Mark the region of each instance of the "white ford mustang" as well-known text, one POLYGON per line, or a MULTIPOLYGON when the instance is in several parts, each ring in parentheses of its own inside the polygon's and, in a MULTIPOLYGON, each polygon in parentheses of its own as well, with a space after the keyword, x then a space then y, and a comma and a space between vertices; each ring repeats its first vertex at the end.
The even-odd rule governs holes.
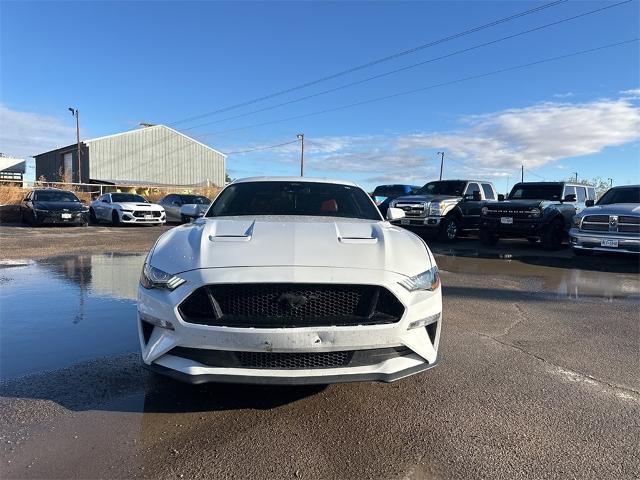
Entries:
POLYGON ((140 195, 128 193, 108 193, 101 196, 92 202, 90 206, 90 218, 93 223, 98 223, 101 221, 109 221, 112 225, 129 224, 145 224, 160 225, 166 223, 166 214, 164 208, 159 205, 151 203, 140 195))
MULTIPOLYGON (((370 197, 354 183, 293 177, 267 177, 234 181, 221 192, 203 218, 166 232, 158 239, 145 261, 138 294, 139 331, 143 362, 150 370, 192 383, 223 382, 274 384, 303 384, 369 380, 392 381, 430 368, 436 364, 442 317, 441 289, 436 263, 427 245, 415 234, 384 221, 370 197)), ((389 208, 388 218, 400 218, 405 212, 389 208)))

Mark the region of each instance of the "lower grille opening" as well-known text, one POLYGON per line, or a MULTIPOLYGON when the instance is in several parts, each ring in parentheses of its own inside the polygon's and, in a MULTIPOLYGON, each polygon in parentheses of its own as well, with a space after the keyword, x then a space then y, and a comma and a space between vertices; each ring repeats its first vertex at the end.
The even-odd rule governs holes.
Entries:
POLYGON ((439 321, 430 324, 425 327, 430 340, 433 345, 435 342, 439 321))
POLYGON ((402 346, 376 349, 323 352, 307 352, 293 353, 271 352, 249 352, 214 350, 183 347, 175 347, 167 354, 195 361, 209 367, 261 369, 300 369, 333 368, 363 366, 378 364, 389 359, 409 355, 413 353, 409 348, 402 346))
POLYGON ((155 326, 145 321, 141 321, 141 324, 143 337, 145 344, 147 344, 153 331, 154 327, 155 326))
POLYGON ((201 287, 192 293, 178 308, 185 322, 208 325, 239 327, 270 328, 278 328, 391 324, 399 321, 404 313, 404 307, 396 297, 384 287, 371 285, 310 284, 216 284, 201 287))

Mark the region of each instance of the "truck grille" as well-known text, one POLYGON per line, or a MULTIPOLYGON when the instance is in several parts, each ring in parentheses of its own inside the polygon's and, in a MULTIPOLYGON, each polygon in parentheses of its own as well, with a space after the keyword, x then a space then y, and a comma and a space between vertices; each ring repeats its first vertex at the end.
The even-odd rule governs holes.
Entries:
POLYGON ((581 230, 588 231, 612 232, 625 233, 640 233, 640 217, 631 216, 588 215, 583 218, 581 230))
POLYGON ((491 217, 505 217, 524 218, 528 218, 531 216, 530 213, 531 208, 527 207, 506 207, 494 208, 488 207, 487 211, 486 216, 491 217))
POLYGON ((265 328, 278 328, 320 326, 337 326, 387 324, 398 322, 404 313, 404 307, 394 295, 385 288, 371 285, 293 284, 216 284, 201 287, 192 293, 179 307, 180 314, 186 322, 206 325, 265 328))
POLYGON ((428 203, 424 203, 422 202, 418 203, 414 202, 408 202, 404 203, 398 202, 394 207, 401 209, 405 212, 405 216, 412 217, 424 217, 427 212, 428 207, 428 203))

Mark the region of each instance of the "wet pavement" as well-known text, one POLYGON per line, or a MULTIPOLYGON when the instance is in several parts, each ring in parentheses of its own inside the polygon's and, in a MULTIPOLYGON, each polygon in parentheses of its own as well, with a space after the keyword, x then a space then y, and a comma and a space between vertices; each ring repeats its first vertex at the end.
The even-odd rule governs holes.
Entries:
POLYGON ((150 375, 140 367, 135 320, 135 292, 144 256, 95 253, 50 257, 37 261, 0 263, 1 372, 0 395, 0 470, 3 478, 510 478, 640 478, 640 276, 636 259, 613 257, 572 259, 570 252, 539 253, 525 245, 521 248, 481 249, 475 241, 464 241, 454 247, 434 244, 444 288, 444 319, 440 365, 433 370, 392 384, 364 383, 298 388, 216 385, 190 386, 150 375))
POLYGON ((62 368, 82 360, 134 351, 138 350, 135 303, 138 281, 144 258, 142 254, 123 255, 114 253, 55 257, 38 261, 0 261, 0 327, 2 334, 0 341, 0 378, 5 379, 17 376, 62 368))

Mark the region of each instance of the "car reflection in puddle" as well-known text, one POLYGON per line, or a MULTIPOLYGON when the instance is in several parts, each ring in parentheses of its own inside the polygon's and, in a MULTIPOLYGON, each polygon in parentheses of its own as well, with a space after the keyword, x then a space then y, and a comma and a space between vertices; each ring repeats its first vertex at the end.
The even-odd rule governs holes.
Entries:
POLYGON ((57 257, 35 262, 0 262, 0 329, 2 333, 0 341, 0 378, 4 379, 61 368, 77 362, 99 357, 138 351, 135 302, 140 272, 144 261, 144 255, 96 254, 57 257))
POLYGON ((541 281, 539 290, 528 292, 545 297, 572 299, 576 300, 590 298, 607 300, 622 299, 637 301, 640 297, 640 276, 633 270, 634 265, 618 261, 616 272, 598 270, 603 265, 594 262, 607 262, 607 259, 597 259, 591 264, 587 264, 588 268, 578 268, 579 264, 573 259, 516 256, 511 254, 480 255, 472 252, 457 252, 457 255, 436 255, 436 261, 440 270, 461 274, 482 275, 492 277, 501 275, 524 279, 537 279, 541 281))

